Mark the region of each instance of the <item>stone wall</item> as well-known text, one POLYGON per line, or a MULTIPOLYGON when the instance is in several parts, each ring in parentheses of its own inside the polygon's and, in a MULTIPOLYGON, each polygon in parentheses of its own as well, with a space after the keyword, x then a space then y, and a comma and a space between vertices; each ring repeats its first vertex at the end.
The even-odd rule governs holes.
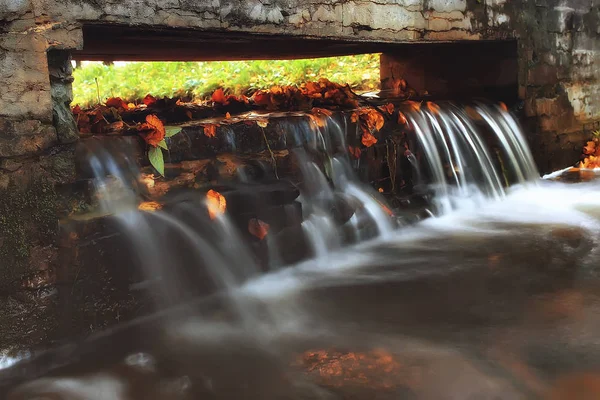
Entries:
MULTIPOLYGON (((27 267, 39 271, 56 260, 54 235, 58 230, 57 218, 69 212, 72 205, 67 184, 74 180, 72 124, 64 110, 70 99, 68 53, 53 50, 81 50, 84 45, 82 27, 84 23, 180 27, 215 31, 229 31, 342 39, 356 41, 403 42, 518 39, 518 95, 524 102, 525 124, 542 172, 577 162, 581 144, 600 121, 600 79, 596 71, 600 58, 600 0, 594 0, 400 0, 209 0, 0 0, 0 174, 0 190, 4 199, 0 219, 0 252, 3 256, 0 288, 19 278, 27 267)), ((456 59, 447 62, 468 63, 469 59, 456 59)))

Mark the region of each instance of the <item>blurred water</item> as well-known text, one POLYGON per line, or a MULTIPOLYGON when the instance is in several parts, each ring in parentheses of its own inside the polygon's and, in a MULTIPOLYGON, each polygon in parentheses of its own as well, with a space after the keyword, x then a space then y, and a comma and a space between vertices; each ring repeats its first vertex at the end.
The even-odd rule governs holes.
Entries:
MULTIPOLYGON (((123 187, 118 196, 106 195, 103 207, 117 214, 137 246, 168 250, 168 243, 155 225, 165 225, 178 234, 174 241, 187 241, 201 265, 220 289, 215 296, 198 300, 184 294, 197 282, 187 276, 177 276, 175 267, 152 253, 144 262, 148 278, 160 276, 158 301, 170 307, 156 315, 137 320, 71 348, 59 349, 8 370, 0 382, 11 382, 8 399, 262 399, 511 399, 556 398, 558 380, 575 371, 600 371, 600 298, 597 294, 600 259, 600 188, 596 182, 568 184, 540 179, 516 121, 499 107, 477 105, 475 116, 454 105, 404 110, 425 156, 424 166, 413 155, 410 159, 434 190, 433 218, 399 229, 386 201, 354 176, 347 157, 338 152, 346 147, 339 123, 314 124, 303 136, 327 155, 323 166, 301 153, 303 180, 300 199, 303 207, 302 229, 313 250, 313 257, 296 265, 279 266, 261 275, 242 239, 223 215, 211 222, 195 212, 206 205, 190 206, 184 219, 159 210, 149 216, 137 211, 122 212, 123 187), (492 157, 487 142, 496 141, 504 152, 505 171, 492 157), (341 225, 331 206, 343 201, 353 214, 341 225), (373 234, 365 234, 362 220, 371 221, 373 234), (153 225, 151 229, 140 228, 141 223, 153 225)), ((125 198, 136 199, 135 189, 125 198)))

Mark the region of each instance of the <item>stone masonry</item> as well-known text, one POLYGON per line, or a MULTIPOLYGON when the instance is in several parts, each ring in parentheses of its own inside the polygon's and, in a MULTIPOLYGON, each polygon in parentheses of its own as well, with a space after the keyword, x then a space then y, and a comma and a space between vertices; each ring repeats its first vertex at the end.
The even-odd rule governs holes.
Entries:
MULTIPOLYGON (((19 279, 25 272, 45 270, 57 262, 55 235, 58 229, 58 219, 72 209, 74 201, 67 187, 75 177, 73 124, 64 112, 70 99, 68 51, 84 48, 82 26, 87 23, 155 27, 176 27, 218 32, 227 31, 378 42, 437 42, 517 39, 519 96, 524 103, 524 123, 540 168, 544 172, 576 163, 582 143, 594 129, 600 128, 600 0, 372 0, 0 0, 0 179, 0 292, 19 279)), ((469 63, 468 58, 448 61, 469 63)))

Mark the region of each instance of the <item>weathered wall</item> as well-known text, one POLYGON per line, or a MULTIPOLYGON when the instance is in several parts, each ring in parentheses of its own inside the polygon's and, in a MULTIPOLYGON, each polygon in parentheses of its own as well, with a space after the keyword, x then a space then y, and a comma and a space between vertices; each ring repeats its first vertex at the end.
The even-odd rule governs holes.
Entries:
MULTIPOLYGON (((54 256, 37 257, 41 249, 54 249, 52 235, 58 228, 54 221, 40 223, 35 210, 44 197, 43 206, 59 215, 68 211, 70 205, 55 194, 61 184, 73 181, 72 152, 72 124, 60 118, 69 99, 67 66, 58 61, 49 68, 47 51, 51 49, 80 49, 84 46, 81 25, 86 22, 175 27, 391 42, 476 40, 514 38, 519 39, 519 97, 525 101, 526 125, 542 170, 572 164, 577 158, 582 141, 600 121, 600 80, 597 70, 600 59, 600 0, 594 0, 418 0, 209 0, 0 0, 0 175, 0 193, 11 193, 19 212, 7 206, 0 211, 0 252, 3 256, 1 280, 4 284, 21 276, 24 268, 43 269, 54 256), (40 182, 46 182, 47 187, 40 193, 40 182)), ((447 61, 469 63, 468 59, 447 61)))

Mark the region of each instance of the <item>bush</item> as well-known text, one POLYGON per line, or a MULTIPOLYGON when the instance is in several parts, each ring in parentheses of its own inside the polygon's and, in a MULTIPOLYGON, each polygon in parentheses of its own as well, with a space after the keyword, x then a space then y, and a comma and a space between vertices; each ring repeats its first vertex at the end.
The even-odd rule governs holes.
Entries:
POLYGON ((356 91, 376 90, 379 86, 379 54, 365 54, 365 55, 296 60, 273 60, 201 62, 133 62, 116 65, 107 65, 92 62, 74 70, 74 103, 86 108, 110 97, 120 97, 129 102, 137 102, 149 93, 157 97, 191 97, 195 99, 207 99, 215 89, 222 87, 234 94, 250 94, 257 89, 266 89, 276 85, 297 85, 304 82, 317 80, 322 77, 338 83, 348 83, 356 91))

